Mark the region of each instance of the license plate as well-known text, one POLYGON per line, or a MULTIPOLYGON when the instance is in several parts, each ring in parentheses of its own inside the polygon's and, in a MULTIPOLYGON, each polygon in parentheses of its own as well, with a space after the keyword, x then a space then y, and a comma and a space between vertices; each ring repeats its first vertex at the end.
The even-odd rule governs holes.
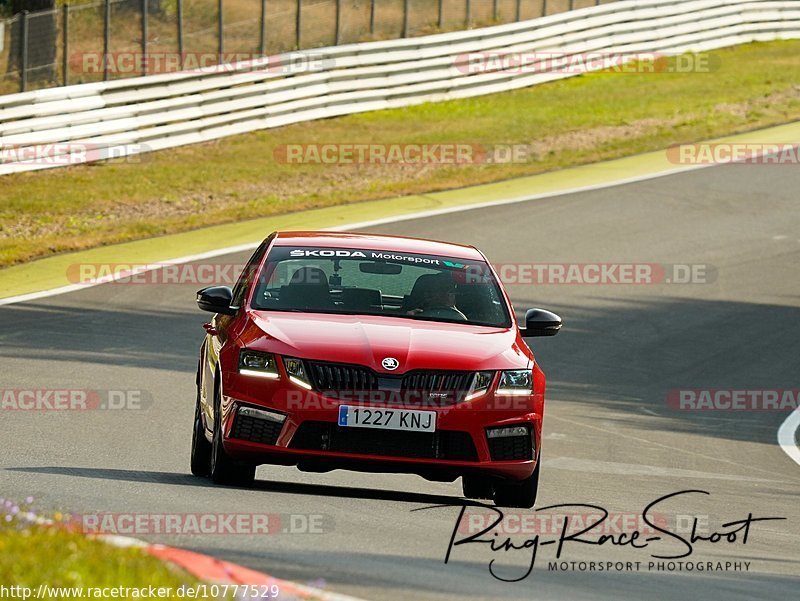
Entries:
POLYGON ((371 408, 342 405, 339 409, 338 425, 348 427, 376 428, 383 429, 422 432, 433 432, 436 428, 436 411, 429 411, 371 408))

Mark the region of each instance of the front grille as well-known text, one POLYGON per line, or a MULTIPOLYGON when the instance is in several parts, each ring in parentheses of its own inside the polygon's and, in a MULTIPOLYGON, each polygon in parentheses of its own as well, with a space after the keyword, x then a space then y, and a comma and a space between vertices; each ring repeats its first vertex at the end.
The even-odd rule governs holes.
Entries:
POLYGON ((416 396, 420 400, 433 399, 456 401, 462 400, 469 390, 475 376, 474 372, 438 371, 416 371, 406 374, 402 377, 401 390, 412 398, 416 396))
POLYGON ((431 401, 445 404, 461 401, 470 389, 476 372, 419 370, 400 375, 379 374, 366 367, 356 365, 306 361, 313 386, 316 390, 329 397, 378 402, 390 402, 414 405, 431 401))
POLYGON ((456 431, 412 432, 364 428, 341 427, 336 424, 327 422, 307 421, 301 424, 290 443, 290 448, 306 450, 325 451, 407 458, 436 459, 459 461, 477 461, 477 452, 469 433, 456 431))
POLYGON ((336 392, 370 391, 378 389, 377 376, 373 371, 363 366, 317 362, 307 362, 312 382, 317 390, 336 392))
POLYGON ((530 428, 528 428, 528 434, 524 436, 517 436, 494 438, 487 438, 491 460, 496 461, 525 460, 529 460, 533 459, 533 446, 531 438, 530 428))
POLYGON ((262 444, 275 445, 282 428, 283 424, 275 421, 265 420, 237 414, 235 420, 232 431, 231 436, 233 438, 262 444))

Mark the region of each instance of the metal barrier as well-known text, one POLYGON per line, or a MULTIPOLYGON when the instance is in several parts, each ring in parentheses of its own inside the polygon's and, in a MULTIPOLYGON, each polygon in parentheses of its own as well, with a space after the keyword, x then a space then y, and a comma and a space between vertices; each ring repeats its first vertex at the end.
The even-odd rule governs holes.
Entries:
POLYGON ((564 78, 604 65, 579 59, 591 55, 617 55, 627 59, 704 51, 748 42, 800 38, 800 1, 791 0, 623 0, 617 2, 511 24, 408 39, 354 44, 264 58, 221 67, 41 90, 0 97, 0 148, 22 149, 61 143, 53 152, 70 156, 66 161, 40 161, 18 152, 15 160, 0 162, 0 174, 46 168, 180 146, 298 122, 355 113, 500 92, 564 78), (534 69, 523 66, 518 58, 534 58, 534 69), (540 68, 535 59, 543 55, 554 57, 540 68), (576 68, 558 68, 571 59, 575 59, 576 68))
POLYGON ((20 13, 8 21, 9 51, 4 53, 0 38, 0 94, 26 91, 39 88, 146 75, 229 62, 251 59, 287 51, 382 39, 406 37, 523 20, 602 3, 597 0, 408 0, 63 0, 60 7, 29 13, 20 13))

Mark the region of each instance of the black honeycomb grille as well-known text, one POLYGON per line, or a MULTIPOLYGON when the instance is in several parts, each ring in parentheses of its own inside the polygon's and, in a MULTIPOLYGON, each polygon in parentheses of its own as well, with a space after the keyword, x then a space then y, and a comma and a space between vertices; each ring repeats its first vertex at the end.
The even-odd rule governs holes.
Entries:
POLYGON ((453 460, 454 461, 477 461, 477 452, 471 437, 468 433, 455 431, 419 432, 412 432, 365 428, 342 427, 330 422, 306 421, 299 427, 290 444, 290 448, 308 450, 337 452, 394 457, 453 460))

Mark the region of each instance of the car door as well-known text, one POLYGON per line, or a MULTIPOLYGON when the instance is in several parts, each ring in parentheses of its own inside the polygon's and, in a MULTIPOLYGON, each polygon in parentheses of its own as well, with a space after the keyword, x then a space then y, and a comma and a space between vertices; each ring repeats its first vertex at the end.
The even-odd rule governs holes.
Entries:
MULTIPOLYGON (((201 374, 200 397, 201 407, 205 414, 206 428, 213 430, 214 420, 213 408, 215 376, 219 360, 220 349, 227 339, 227 332, 230 324, 237 316, 215 314, 211 321, 204 325, 206 335, 201 352, 201 360, 204 367, 201 374)), ((270 236, 260 245, 249 259, 236 284, 233 289, 232 301, 231 306, 242 308, 245 302, 248 291, 255 277, 273 236, 270 236)))

